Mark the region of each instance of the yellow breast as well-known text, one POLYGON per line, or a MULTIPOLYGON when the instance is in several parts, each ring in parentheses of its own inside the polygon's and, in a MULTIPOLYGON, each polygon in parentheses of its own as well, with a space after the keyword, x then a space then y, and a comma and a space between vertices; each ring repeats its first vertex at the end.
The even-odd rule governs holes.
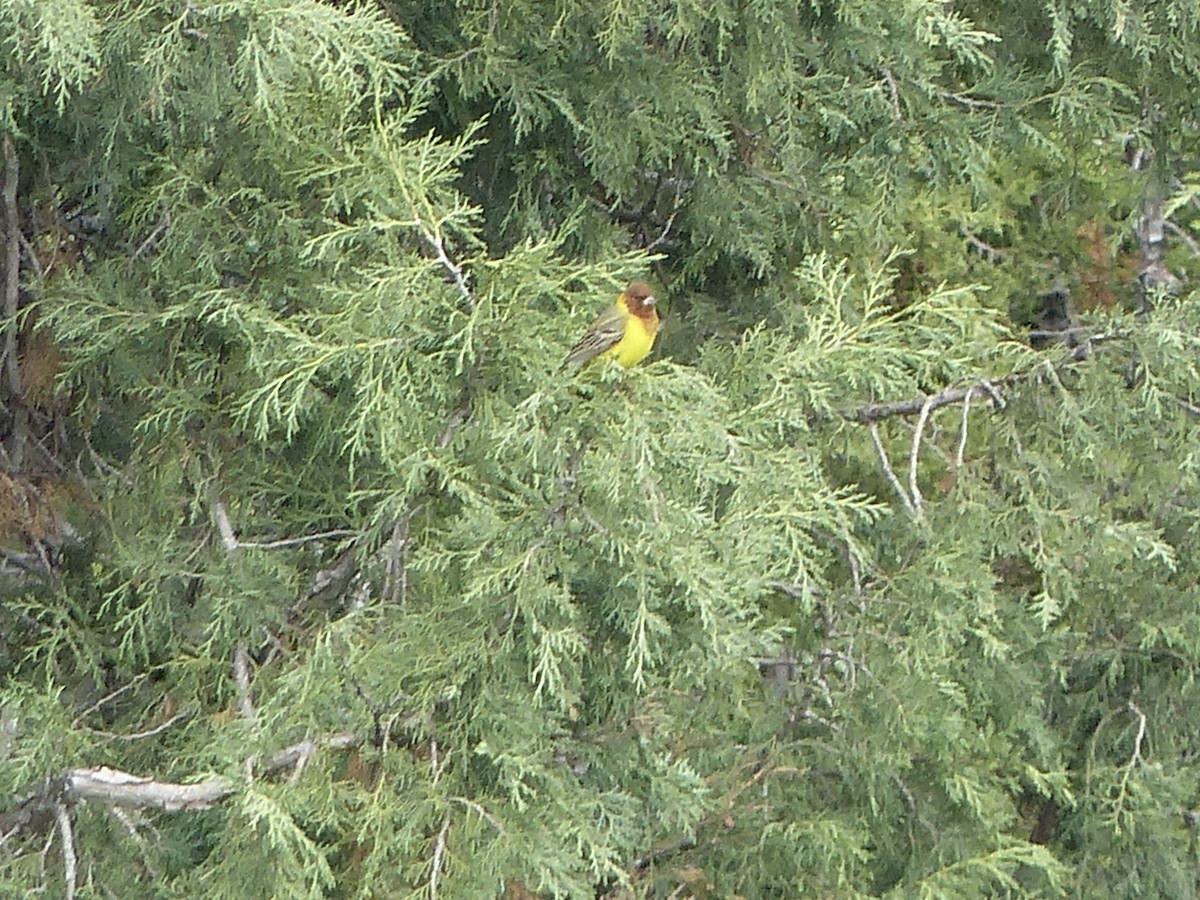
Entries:
POLYGON ((624 368, 629 368, 637 364, 649 354, 655 341, 656 331, 651 331, 641 319, 635 316, 629 316, 626 322, 625 332, 620 341, 602 355, 603 358, 613 359, 624 368))

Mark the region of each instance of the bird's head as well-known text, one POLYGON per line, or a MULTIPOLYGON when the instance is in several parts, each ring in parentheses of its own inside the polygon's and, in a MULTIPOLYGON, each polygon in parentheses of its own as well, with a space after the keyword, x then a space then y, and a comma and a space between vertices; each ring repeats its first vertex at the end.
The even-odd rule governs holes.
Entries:
POLYGON ((645 282, 635 281, 630 283, 623 293, 625 303, 630 314, 643 317, 653 314, 656 300, 650 287, 645 282))

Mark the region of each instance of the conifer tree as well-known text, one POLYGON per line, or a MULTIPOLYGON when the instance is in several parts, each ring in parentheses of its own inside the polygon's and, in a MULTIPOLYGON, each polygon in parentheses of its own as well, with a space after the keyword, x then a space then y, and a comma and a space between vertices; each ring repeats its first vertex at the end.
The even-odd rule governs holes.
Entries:
POLYGON ((1191 701, 1200 654, 1194 428, 1199 410, 1195 106, 1200 14, 1188 1, 973 4, 841 0, 832 4, 426 0, 0 0, 4 427, 0 448, 0 894, 81 897, 410 897, 1191 896, 1198 790, 1191 701), (562 374, 557 364, 592 315, 632 278, 654 280, 665 322, 652 358, 631 371, 600 363, 562 374))

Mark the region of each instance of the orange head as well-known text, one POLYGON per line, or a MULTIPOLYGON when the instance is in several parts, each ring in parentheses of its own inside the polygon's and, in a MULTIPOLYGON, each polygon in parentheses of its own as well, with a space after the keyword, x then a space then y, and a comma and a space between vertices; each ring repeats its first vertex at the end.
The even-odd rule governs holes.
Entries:
POLYGON ((632 281, 622 294, 629 313, 645 321, 657 324, 658 318, 655 306, 656 302, 651 288, 646 283, 638 281, 632 281))

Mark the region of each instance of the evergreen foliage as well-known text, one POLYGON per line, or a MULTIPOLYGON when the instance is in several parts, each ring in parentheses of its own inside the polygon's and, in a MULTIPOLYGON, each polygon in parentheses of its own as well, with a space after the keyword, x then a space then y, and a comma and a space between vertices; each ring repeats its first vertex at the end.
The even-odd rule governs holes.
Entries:
POLYGON ((0 383, 0 894, 82 897, 423 897, 1194 896, 1200 800, 1193 705, 1200 660, 1200 518, 1197 107, 1200 12, 1189 0, 1019 3, 570 0, 0 0, 4 339, 0 383), (648 363, 557 374, 558 362, 593 314, 631 278, 656 279, 665 324, 648 363))

